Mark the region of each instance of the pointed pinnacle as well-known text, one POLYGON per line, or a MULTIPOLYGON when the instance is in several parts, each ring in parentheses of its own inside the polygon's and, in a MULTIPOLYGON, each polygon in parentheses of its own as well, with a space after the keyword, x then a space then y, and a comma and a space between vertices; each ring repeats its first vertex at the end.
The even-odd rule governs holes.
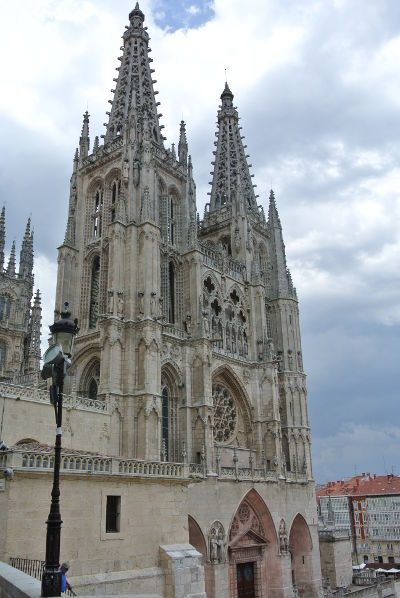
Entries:
POLYGON ((220 97, 223 99, 223 97, 230 97, 232 100, 234 96, 229 87, 227 82, 225 82, 225 86, 223 91, 220 97))
POLYGON ((269 198, 268 223, 271 226, 277 226, 281 228, 281 225, 276 205, 274 192, 271 188, 269 198))
POLYGON ((87 110, 86 110, 83 116, 83 121, 81 137, 88 137, 89 135, 89 116, 90 116, 87 110))
POLYGON ((11 275, 15 275, 16 257, 16 250, 15 239, 12 244, 9 260, 7 268, 7 274, 11 275))

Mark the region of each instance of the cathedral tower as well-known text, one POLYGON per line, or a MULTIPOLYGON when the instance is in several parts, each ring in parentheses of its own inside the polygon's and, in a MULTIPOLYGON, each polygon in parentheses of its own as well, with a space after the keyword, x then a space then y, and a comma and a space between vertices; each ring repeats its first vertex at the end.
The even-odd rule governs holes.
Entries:
POLYGON ((18 272, 16 268, 16 245, 13 241, 7 266, 4 269, 6 228, 5 221, 5 210, 3 206, 0 218, 0 378, 5 379, 11 378, 15 379, 26 374, 37 374, 40 362, 40 343, 41 313, 40 296, 38 290, 32 306, 34 278, 33 273, 33 234, 30 219, 28 219, 21 247, 18 272))
POLYGON ((185 462, 194 478, 201 478, 204 483, 191 485, 189 506, 189 539, 204 555, 209 567, 207 575, 215 580, 215 596, 234 596, 250 544, 254 574, 259 580, 259 587, 273 586, 271 576, 280 590, 267 596, 287 596, 292 577, 311 587, 318 568, 318 555, 305 380, 302 359, 297 295, 287 266, 282 231, 274 194, 270 191, 268 220, 255 192, 234 97, 227 83, 220 97, 210 196, 202 221, 196 212, 196 188, 184 121, 177 126, 177 144, 167 148, 160 123, 147 30, 142 12, 137 3, 125 29, 105 135, 90 145, 89 114, 85 112, 78 146, 73 161, 67 222, 64 243, 59 247, 56 314, 67 299, 80 326, 72 368, 72 385, 78 394, 113 404, 120 416, 119 455, 128 459, 185 462), (210 569, 218 564, 226 568, 219 573, 210 569), (200 547, 200 534, 208 539, 200 547))

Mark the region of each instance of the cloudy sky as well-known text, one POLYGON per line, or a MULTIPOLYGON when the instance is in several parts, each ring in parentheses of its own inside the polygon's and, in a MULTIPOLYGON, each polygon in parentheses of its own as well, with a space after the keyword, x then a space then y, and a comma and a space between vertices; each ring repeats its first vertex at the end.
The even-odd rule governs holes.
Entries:
MULTIPOLYGON (((394 0, 171 0, 141 0, 149 28, 167 141, 176 143, 180 119, 185 119, 198 189, 198 207, 201 213, 207 195, 217 107, 225 79, 225 70, 239 110, 261 202, 266 206, 270 185, 275 191, 287 248, 287 255, 300 300, 304 361, 308 373, 309 405, 313 437, 314 469, 317 481, 342 478, 362 471, 399 473, 400 425, 398 391, 400 312, 399 264, 400 260, 400 2, 394 0)), ((44 297, 44 328, 51 323, 56 270, 56 247, 63 241, 72 158, 80 133, 82 114, 87 107, 91 115, 91 136, 102 133, 123 30, 134 0, 22 0, 3 3, 0 27, 1 78, 0 111, 0 194, 7 211, 7 249, 15 237, 20 244, 26 219, 31 215, 35 231, 36 279, 44 297)))

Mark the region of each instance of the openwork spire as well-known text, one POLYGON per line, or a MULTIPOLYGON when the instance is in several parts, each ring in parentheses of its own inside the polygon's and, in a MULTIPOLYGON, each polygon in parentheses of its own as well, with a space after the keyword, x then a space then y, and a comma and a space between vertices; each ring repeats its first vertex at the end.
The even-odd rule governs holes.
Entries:
POLYGON ((4 266, 4 260, 5 238, 5 207, 3 206, 0 217, 0 270, 2 273, 4 266))
POLYGON ((35 294, 30 316, 28 340, 27 352, 25 355, 25 372, 35 372, 39 369, 41 353, 40 348, 41 326, 42 315, 41 298, 39 290, 37 290, 35 294))
POLYGON ((218 112, 217 135, 215 157, 213 174, 210 207, 211 212, 231 204, 236 200, 238 190, 240 195, 239 199, 247 210, 257 209, 256 198, 249 169, 250 165, 247 162, 248 155, 246 155, 238 122, 239 118, 237 110, 233 105, 233 94, 226 82, 225 87, 221 95, 221 106, 218 112))
POLYGON ((31 220, 29 217, 28 219, 25 232, 21 248, 19 264, 19 276, 26 278, 30 278, 33 274, 33 233, 30 229, 31 225, 31 220))
POLYGON ((123 134, 127 129, 134 130, 135 135, 144 135, 148 132, 144 130, 144 121, 148 122, 148 130, 151 140, 157 144, 163 145, 163 137, 161 133, 162 126, 159 125, 159 118, 155 96, 159 92, 154 91, 153 84, 157 82, 152 79, 153 69, 149 68, 152 61, 148 54, 152 50, 148 47, 149 35, 143 25, 145 18, 137 3, 129 16, 130 23, 123 35, 122 55, 118 58, 122 65, 117 67, 118 77, 114 79, 116 86, 110 91, 115 94, 113 100, 109 100, 111 105, 105 138, 106 143, 123 134))

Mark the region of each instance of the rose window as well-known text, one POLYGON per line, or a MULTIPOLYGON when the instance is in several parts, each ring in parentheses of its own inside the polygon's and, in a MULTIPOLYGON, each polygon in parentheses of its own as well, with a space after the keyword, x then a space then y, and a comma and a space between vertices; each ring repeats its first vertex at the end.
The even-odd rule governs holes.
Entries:
POLYGON ((226 388, 216 384, 213 388, 214 421, 214 439, 216 442, 223 443, 229 441, 232 437, 235 430, 237 419, 237 412, 235 403, 229 392, 226 388))

